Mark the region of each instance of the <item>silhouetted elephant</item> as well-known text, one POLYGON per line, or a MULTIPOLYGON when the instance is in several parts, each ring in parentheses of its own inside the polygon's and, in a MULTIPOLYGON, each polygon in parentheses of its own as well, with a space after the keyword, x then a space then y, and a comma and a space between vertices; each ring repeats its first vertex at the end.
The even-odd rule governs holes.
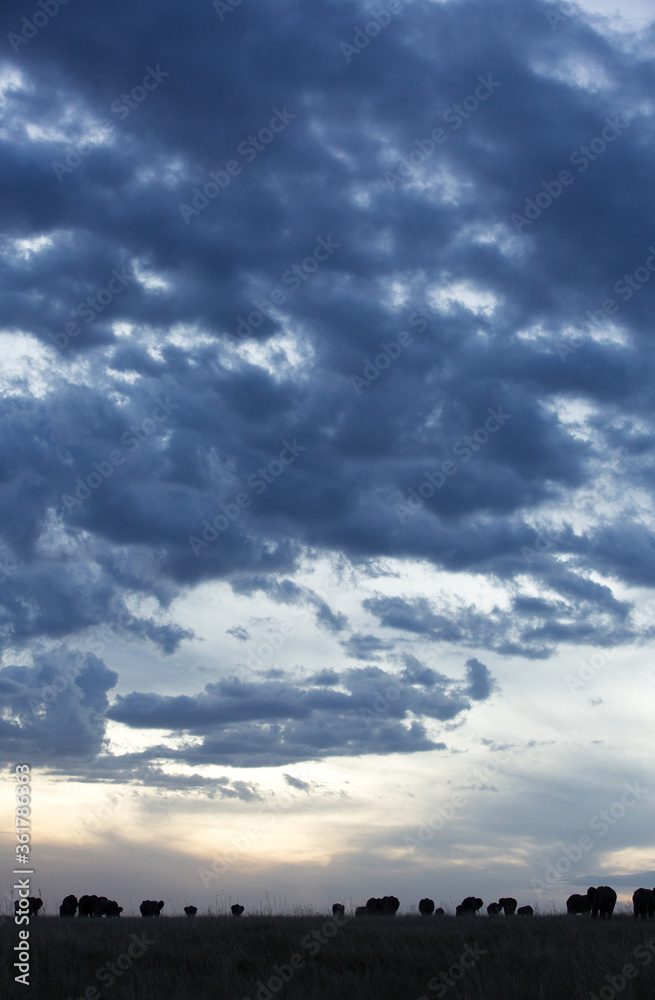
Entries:
POLYGON ((634 915, 635 921, 639 916, 646 920, 646 917, 653 918, 655 915, 655 889, 652 890, 643 888, 638 888, 633 894, 633 901, 634 915))
POLYGON ((517 905, 517 900, 511 897, 505 898, 499 898, 499 905, 503 910, 506 917, 513 916, 515 913, 517 905))
POLYGON ((494 916, 498 915, 501 911, 501 907, 499 903, 492 902, 487 907, 487 914, 490 916, 494 916))
POLYGON ((445 911, 442 907, 438 907, 435 911, 435 917, 438 916, 443 916, 445 915, 445 911))
POLYGON ((617 899, 617 893, 610 887, 604 885, 599 887, 590 887, 587 892, 591 902, 591 918, 609 919, 611 918, 617 899))
MULTIPOLYGON (((28 908, 21 907, 20 912, 29 914, 27 916, 36 916, 43 905, 43 900, 39 897, 27 896, 28 908)), ((15 913, 18 914, 19 910, 19 899, 14 902, 15 913)))
POLYGON ((381 898, 370 897, 366 904, 366 910, 369 915, 394 916, 400 904, 398 899, 394 896, 386 896, 381 898))
POLYGON ((93 917, 119 917, 124 908, 119 907, 115 900, 110 900, 106 897, 102 896, 97 898, 93 908, 93 917))
POLYGON ((588 895, 582 895, 577 893, 570 896, 566 901, 567 913, 569 915, 585 914, 591 912, 591 901, 588 895))
POLYGON ((332 906, 332 912, 333 916, 337 914, 345 914, 345 908, 343 904, 339 903, 334 903, 332 906))
POLYGON ((517 911, 517 915, 528 916, 533 916, 534 912, 531 905, 526 905, 519 907, 517 911))
POLYGON ((483 900, 475 897, 466 897, 456 908, 456 916, 476 915, 476 913, 483 905, 483 900))
POLYGON ((184 911, 187 917, 194 917, 197 912, 197 907, 193 906, 194 905, 184 906, 184 911))
POLYGON ((97 895, 85 895, 80 898, 78 906, 78 917, 92 917, 95 905, 98 898, 97 895))
POLYGON ((160 917, 160 912, 164 905, 164 901, 145 900, 140 903, 140 912, 143 917, 160 917))
POLYGON ((355 916, 357 917, 368 916, 368 911, 366 906, 357 906, 355 912, 355 916))
POLYGON ((59 911, 60 917, 75 917, 78 906, 78 901, 76 895, 71 894, 66 896, 60 905, 59 911))
POLYGON ((239 904, 233 904, 231 907, 231 912, 234 917, 240 917, 244 911, 244 907, 239 904))
POLYGON ((434 913, 435 905, 433 899, 425 898, 420 900, 418 907, 419 911, 422 916, 429 916, 434 913))

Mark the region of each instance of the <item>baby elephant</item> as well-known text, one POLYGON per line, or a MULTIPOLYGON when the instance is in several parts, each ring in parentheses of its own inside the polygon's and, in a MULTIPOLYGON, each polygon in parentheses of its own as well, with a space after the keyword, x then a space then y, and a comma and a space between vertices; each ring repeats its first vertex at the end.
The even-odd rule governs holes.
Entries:
POLYGON ((197 913, 197 907, 193 906, 194 905, 184 906, 184 911, 187 917, 194 917, 197 913))
POLYGON ((244 911, 244 907, 239 904, 233 904, 231 907, 231 912, 234 917, 240 917, 244 911))

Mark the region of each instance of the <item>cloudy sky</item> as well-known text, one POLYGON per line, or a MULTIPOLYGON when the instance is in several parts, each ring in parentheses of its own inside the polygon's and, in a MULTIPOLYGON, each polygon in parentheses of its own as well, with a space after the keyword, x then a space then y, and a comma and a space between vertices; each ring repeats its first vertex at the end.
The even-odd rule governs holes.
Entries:
POLYGON ((34 768, 33 851, 36 883, 51 913, 66 892, 111 894, 128 910, 145 897, 212 907, 238 899, 251 910, 268 896, 280 910, 395 893, 407 909, 427 894, 448 907, 471 894, 560 909, 569 893, 608 882, 624 897, 655 882, 655 798, 651 785, 655 557, 652 315, 655 285, 655 219, 652 192, 655 27, 648 2, 543 3, 536 0, 399 0, 369 4, 345 0, 100 2, 14 1, 0 14, 1 240, 0 731, 8 788, 15 763, 34 768))

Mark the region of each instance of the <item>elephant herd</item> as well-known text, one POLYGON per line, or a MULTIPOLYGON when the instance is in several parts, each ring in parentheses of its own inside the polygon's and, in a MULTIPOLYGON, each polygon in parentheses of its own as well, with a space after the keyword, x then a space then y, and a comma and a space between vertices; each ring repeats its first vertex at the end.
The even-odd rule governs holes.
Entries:
MULTIPOLYGON (((84 895, 78 900, 75 895, 71 894, 64 898, 59 908, 60 917, 94 917, 119 917, 124 908, 117 905, 116 901, 108 900, 106 896, 84 895)), ((139 907, 142 917, 159 917, 165 901, 143 900, 139 907)), ((37 915, 44 902, 39 898, 29 897, 29 916, 37 915)), ((231 906, 232 915, 239 918, 244 911, 244 907, 238 903, 231 906)), ((197 913, 197 907, 192 905, 186 905, 183 910, 187 917, 194 917, 197 913)), ((18 913, 18 900, 13 905, 18 913)))
MULTIPOLYGON (((394 916, 399 908, 399 900, 394 896, 386 896, 381 898, 371 897, 364 906, 358 906, 355 911, 355 917, 370 916, 394 916)), ((533 916, 533 908, 528 905, 517 908, 517 901, 512 898, 501 898, 498 903, 491 903, 487 908, 488 916, 494 916, 502 912, 507 916, 512 916, 516 913, 522 916, 533 916)), ((471 896, 464 899, 456 908, 456 916, 476 915, 483 905, 483 899, 471 896)), ((441 907, 436 908, 433 900, 427 897, 420 900, 418 907, 421 916, 444 916, 446 911, 441 907)), ((332 905, 332 915, 344 914, 346 908, 340 902, 332 905)))
POLYGON ((498 903, 492 903, 487 906, 487 914, 490 916, 497 916, 502 912, 507 917, 516 915, 521 916, 534 916, 534 911, 531 905, 525 905, 517 908, 517 901, 512 897, 504 897, 499 899, 498 903))
MULTIPOLYGON (((566 904, 568 915, 590 914, 592 918, 610 919, 614 910, 618 894, 610 887, 606 886, 588 888, 586 895, 576 894, 569 897, 566 904)), ((655 914, 655 889, 638 888, 632 895, 634 920, 640 919, 653 918, 655 914)))
MULTIPOLYGON (((573 894, 566 901, 567 914, 572 915, 590 914, 592 918, 611 919, 618 895, 610 886, 589 887, 586 894, 573 894)), ((63 899, 59 909, 60 917, 118 917, 124 910, 116 902, 104 896, 84 895, 79 900, 71 893, 63 899)), ((395 916, 400 904, 396 896, 370 897, 365 906, 357 906, 354 916, 395 916)), ((534 915, 533 908, 528 904, 517 908, 517 900, 511 897, 503 897, 486 907, 488 916, 495 917, 503 913, 505 917, 534 915)), ((633 911, 635 919, 655 918, 655 889, 638 888, 633 895, 633 911)), ((479 897, 468 896, 456 908, 456 916, 475 916, 484 904, 479 897)), ((139 907, 142 917, 159 917, 165 901, 143 900, 139 907)), ((436 908, 433 900, 427 897, 420 900, 418 907, 421 916, 445 916, 443 907, 436 908)), ((40 898, 29 896, 28 901, 28 916, 37 916, 44 903, 40 898)), ((241 917, 245 908, 238 903, 231 906, 232 917, 241 917)), ((343 915, 346 911, 343 903, 333 903, 332 915, 343 915)), ((196 917, 197 906, 187 905, 183 909, 187 917, 196 917)), ((16 914, 19 909, 19 900, 14 903, 16 914)))

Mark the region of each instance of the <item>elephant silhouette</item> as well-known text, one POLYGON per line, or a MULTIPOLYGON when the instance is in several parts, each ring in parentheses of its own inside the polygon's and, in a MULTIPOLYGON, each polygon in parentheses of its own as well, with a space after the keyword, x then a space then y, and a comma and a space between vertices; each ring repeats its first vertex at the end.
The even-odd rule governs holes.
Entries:
POLYGON ((501 911, 501 907, 499 903, 493 902, 487 906, 487 914, 490 916, 494 916, 498 915, 501 911))
POLYGON ((139 909, 143 917, 159 917, 161 909, 164 907, 164 901, 143 900, 140 905, 139 909))
POLYGON ((194 917, 197 912, 197 907, 193 906, 194 905, 184 906, 184 911, 187 917, 194 917))
POLYGON ((118 917, 123 910, 123 908, 118 906, 115 900, 110 900, 106 897, 102 896, 97 898, 93 908, 92 917, 118 917))
POLYGON ((502 908, 506 917, 513 916, 515 913, 517 905, 517 900, 511 897, 505 898, 499 898, 499 907, 502 908))
MULTIPOLYGON (((43 900, 39 897, 28 896, 30 897, 26 897, 28 902, 28 907, 27 912, 24 908, 21 908, 21 912, 29 914, 27 916, 37 916, 39 911, 43 905, 43 900)), ((19 914, 19 900, 15 900, 14 903, 15 914, 19 914)))
POLYGON ((435 911, 435 917, 439 916, 443 916, 445 915, 445 911, 442 907, 438 907, 435 911))
POLYGON ((591 912, 591 900, 588 894, 582 895, 577 893, 570 896, 566 901, 567 913, 569 915, 585 914, 591 912))
POLYGON ((468 915, 475 916, 477 912, 483 905, 483 899, 472 897, 466 897, 456 908, 456 916, 466 916, 468 915))
POLYGON ((233 904, 231 907, 232 916, 236 917, 240 917, 244 911, 244 907, 239 904, 233 904))
POLYGON ((368 916, 368 911, 366 906, 358 906, 355 910, 355 916, 357 917, 368 916))
POLYGON ((78 917, 92 917, 96 901, 98 900, 97 895, 88 895, 86 894, 79 898, 78 911, 78 917))
POLYGON ((342 915, 345 914, 345 908, 343 904, 339 903, 334 903, 332 906, 332 913, 334 917, 337 913, 342 915))
POLYGON ((655 917, 655 889, 652 890, 643 888, 638 888, 633 894, 633 905, 634 919, 642 918, 643 919, 655 917))
POLYGON ((534 916, 534 911, 531 905, 525 905, 520 907, 519 907, 517 911, 517 915, 526 916, 534 916))
POLYGON ((420 900, 418 905, 419 911, 422 916, 429 916, 433 915, 435 907, 434 901, 429 898, 425 898, 420 900))
POLYGON ((591 902, 591 918, 609 919, 611 918, 617 899, 617 894, 611 887, 605 886, 587 888, 587 894, 591 902))
POLYGON ((78 906, 78 901, 76 895, 71 894, 66 896, 60 905, 59 910, 60 917, 74 917, 76 914, 78 906))
POLYGON ((369 915, 394 916, 400 904, 396 896, 386 896, 381 898, 371 897, 366 904, 366 910, 369 915))

